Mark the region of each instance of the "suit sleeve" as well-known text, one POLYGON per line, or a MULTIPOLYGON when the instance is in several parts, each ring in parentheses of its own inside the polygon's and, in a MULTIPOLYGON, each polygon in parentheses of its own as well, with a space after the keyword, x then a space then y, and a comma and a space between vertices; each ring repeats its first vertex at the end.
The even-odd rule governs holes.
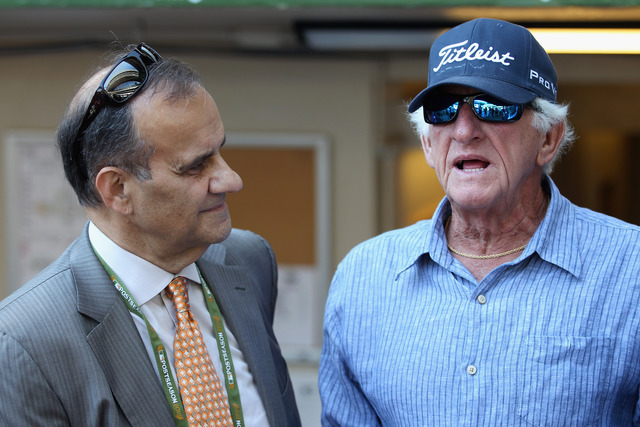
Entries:
POLYGON ((66 426, 70 425, 67 415, 61 403, 47 382, 40 369, 22 345, 12 337, 0 330, 0 426, 29 426, 34 427, 43 426, 66 426))

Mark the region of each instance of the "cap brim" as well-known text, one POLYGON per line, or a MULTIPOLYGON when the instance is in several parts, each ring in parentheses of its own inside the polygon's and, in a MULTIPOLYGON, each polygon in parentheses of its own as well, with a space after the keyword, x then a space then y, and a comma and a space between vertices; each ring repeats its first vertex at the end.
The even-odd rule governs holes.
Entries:
POLYGON ((408 112, 412 113, 422 107, 424 99, 435 90, 445 85, 459 85, 466 86, 495 97, 506 102, 516 104, 527 104, 540 95, 534 92, 501 80, 486 78, 481 78, 477 76, 455 76, 441 81, 438 84, 428 87, 419 93, 411 102, 408 108, 408 112))

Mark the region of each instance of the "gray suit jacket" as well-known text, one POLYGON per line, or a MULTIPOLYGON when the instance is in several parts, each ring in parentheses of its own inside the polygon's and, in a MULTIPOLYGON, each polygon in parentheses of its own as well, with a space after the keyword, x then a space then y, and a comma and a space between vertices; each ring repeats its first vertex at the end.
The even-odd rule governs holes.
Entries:
MULTIPOLYGON (((87 227, 84 232, 59 258, 17 291, 0 303, 0 426, 170 426, 174 424, 153 364, 150 360, 128 310, 90 246, 87 227)), ((229 238, 220 244, 212 245, 196 264, 214 293, 226 322, 236 338, 254 378, 272 427, 299 426, 300 422, 290 378, 272 329, 276 293, 276 264, 271 248, 261 237, 246 231, 234 230, 229 238)))

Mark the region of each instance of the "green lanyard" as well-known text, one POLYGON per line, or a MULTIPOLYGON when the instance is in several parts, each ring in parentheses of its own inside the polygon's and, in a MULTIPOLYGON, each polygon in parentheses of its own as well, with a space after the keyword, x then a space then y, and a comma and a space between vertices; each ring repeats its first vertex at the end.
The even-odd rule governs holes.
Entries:
MULTIPOLYGON (((165 396, 171 410, 176 426, 181 427, 188 427, 184 407, 180 396, 178 387, 168 363, 164 345, 134 300, 126 287, 114 272, 94 249, 94 252, 109 275, 114 285, 131 313, 141 318, 146 324, 155 357, 165 396)), ((203 289, 208 310, 210 314, 221 361, 223 366, 225 383, 234 427, 244 427, 243 412, 237 383, 237 379, 231 355, 226 332, 223 324, 221 314, 214 297, 199 270, 197 268, 203 289)))

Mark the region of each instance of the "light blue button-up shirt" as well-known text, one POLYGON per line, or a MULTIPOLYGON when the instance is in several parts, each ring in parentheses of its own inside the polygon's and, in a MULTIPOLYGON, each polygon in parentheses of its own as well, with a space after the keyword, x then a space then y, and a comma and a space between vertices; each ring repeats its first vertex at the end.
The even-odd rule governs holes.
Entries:
POLYGON ((546 180, 552 198, 546 216, 524 251, 517 259, 499 266, 479 283, 447 249, 443 223, 452 211, 445 197, 432 219, 380 235, 355 247, 339 265, 331 286, 325 312, 324 335, 319 381, 322 400, 322 422, 324 426, 607 426, 640 425, 640 228, 574 205, 564 198, 550 179, 546 180))

